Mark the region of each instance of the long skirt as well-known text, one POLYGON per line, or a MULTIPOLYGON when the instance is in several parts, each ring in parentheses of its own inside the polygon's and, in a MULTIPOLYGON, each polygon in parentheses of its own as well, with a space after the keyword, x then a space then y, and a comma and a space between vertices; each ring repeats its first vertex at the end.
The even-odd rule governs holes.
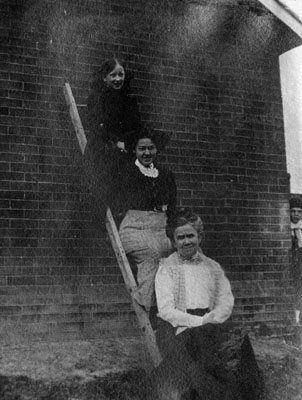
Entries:
POLYGON ((154 286, 155 276, 158 269, 160 259, 169 256, 172 251, 172 246, 170 241, 165 232, 166 224, 166 214, 162 212, 133 210, 129 210, 121 223, 119 231, 120 237, 125 251, 134 269, 138 286, 138 290, 133 294, 135 299, 148 310, 152 306, 156 304, 155 299, 155 291, 154 286))
POLYGON ((125 153, 116 148, 107 147, 102 143, 88 143, 85 150, 84 157, 78 161, 81 167, 83 185, 93 194, 94 200, 92 204, 92 209, 95 214, 97 219, 104 224, 105 220, 106 210, 108 206, 110 207, 116 222, 120 222, 119 217, 123 210, 122 198, 119 196, 120 182, 123 176, 125 166, 129 159, 129 156, 125 153))
POLYGON ((235 332, 230 331, 230 324, 209 324, 199 327, 187 329, 179 335, 175 335, 175 328, 161 319, 158 324, 157 340, 163 359, 161 363, 151 374, 149 382, 149 391, 148 400, 178 400, 182 399, 223 400, 262 400, 264 393, 264 386, 262 373, 258 367, 251 343, 247 334, 243 334, 239 329, 235 332))

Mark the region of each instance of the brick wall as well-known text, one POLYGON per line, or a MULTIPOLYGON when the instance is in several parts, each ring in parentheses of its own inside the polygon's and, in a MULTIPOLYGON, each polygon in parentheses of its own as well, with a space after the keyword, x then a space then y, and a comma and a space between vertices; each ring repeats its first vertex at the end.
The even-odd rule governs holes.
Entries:
POLYGON ((232 283, 236 300, 234 319, 263 333, 283 332, 292 320, 292 292, 289 273, 289 253, 290 245, 288 199, 289 185, 286 167, 278 61, 278 55, 300 43, 290 31, 253 1, 242 2, 237 6, 202 6, 195 2, 171 1, 98 1, 94 0, 64 1, 28 1, 0 0, 1 21, 0 106, 1 185, 0 190, 1 221, 0 262, 1 336, 7 340, 17 340, 30 334, 39 337, 91 337, 103 334, 135 333, 136 324, 122 280, 102 222, 97 220, 93 211, 93 201, 84 184, 85 174, 81 169, 81 155, 65 104, 62 87, 66 79, 70 82, 82 116, 85 116, 85 104, 93 75, 103 60, 115 54, 124 58, 135 77, 132 84, 144 120, 171 134, 171 141, 161 160, 175 172, 179 191, 179 204, 191 207, 202 214, 206 230, 205 252, 223 265, 232 283))

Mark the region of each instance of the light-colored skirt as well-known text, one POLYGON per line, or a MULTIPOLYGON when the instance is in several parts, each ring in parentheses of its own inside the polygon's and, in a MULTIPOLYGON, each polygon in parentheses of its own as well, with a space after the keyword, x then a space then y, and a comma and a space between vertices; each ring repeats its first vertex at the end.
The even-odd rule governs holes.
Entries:
POLYGON ((150 309, 151 305, 155 305, 154 282, 160 259, 169 256, 172 251, 172 245, 165 231, 167 220, 166 214, 162 212, 151 211, 129 210, 121 223, 119 231, 120 237, 125 251, 131 263, 135 264, 137 268, 137 277, 138 289, 134 296, 136 300, 148 310, 150 309))

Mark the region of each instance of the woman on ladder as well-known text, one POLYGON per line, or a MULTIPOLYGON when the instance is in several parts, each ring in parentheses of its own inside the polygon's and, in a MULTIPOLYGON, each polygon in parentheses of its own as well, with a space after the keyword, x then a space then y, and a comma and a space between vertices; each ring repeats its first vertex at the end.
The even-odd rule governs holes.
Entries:
MULTIPOLYGON (((128 162, 119 183, 120 201, 125 212, 119 230, 121 241, 131 265, 134 265, 138 289, 133 295, 137 302, 150 312, 149 316, 152 324, 153 317, 157 311, 154 290, 154 281, 160 258, 168 256, 172 251, 171 241, 166 234, 167 221, 174 213, 176 206, 176 186, 174 176, 171 171, 156 164, 156 157, 159 149, 166 140, 165 135, 143 129, 137 135, 132 144, 134 159, 128 162)), ((116 199, 116 191, 111 197, 116 199)), ((113 210, 115 208, 112 201, 113 210)))
POLYGON ((121 174, 128 159, 132 158, 133 154, 129 149, 135 135, 140 130, 142 125, 136 99, 132 94, 130 90, 130 73, 125 70, 124 64, 115 57, 104 62, 97 74, 95 79, 92 83, 91 91, 87 101, 87 124, 88 128, 87 135, 87 143, 85 151, 85 170, 89 171, 86 182, 97 198, 98 212, 103 220, 108 201, 107 197, 113 185, 115 190, 119 189, 114 186, 113 176, 117 178, 121 174))

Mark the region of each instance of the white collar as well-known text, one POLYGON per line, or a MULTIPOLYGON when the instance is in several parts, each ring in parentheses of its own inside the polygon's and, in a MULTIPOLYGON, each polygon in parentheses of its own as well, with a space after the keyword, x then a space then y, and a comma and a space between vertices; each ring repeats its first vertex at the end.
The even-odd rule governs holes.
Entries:
POLYGON ((201 249, 199 248, 198 250, 190 259, 182 257, 177 251, 177 255, 179 260, 182 264, 201 264, 204 259, 203 254, 201 249))
POLYGON ((153 163, 149 165, 151 166, 150 167, 146 167, 140 163, 138 159, 136 159, 135 164, 139 169, 142 174, 148 177, 157 178, 159 174, 159 172, 157 168, 155 168, 153 163))
POLYGON ((291 229, 302 229, 302 220, 299 220, 296 224, 292 222, 291 223, 291 229))

